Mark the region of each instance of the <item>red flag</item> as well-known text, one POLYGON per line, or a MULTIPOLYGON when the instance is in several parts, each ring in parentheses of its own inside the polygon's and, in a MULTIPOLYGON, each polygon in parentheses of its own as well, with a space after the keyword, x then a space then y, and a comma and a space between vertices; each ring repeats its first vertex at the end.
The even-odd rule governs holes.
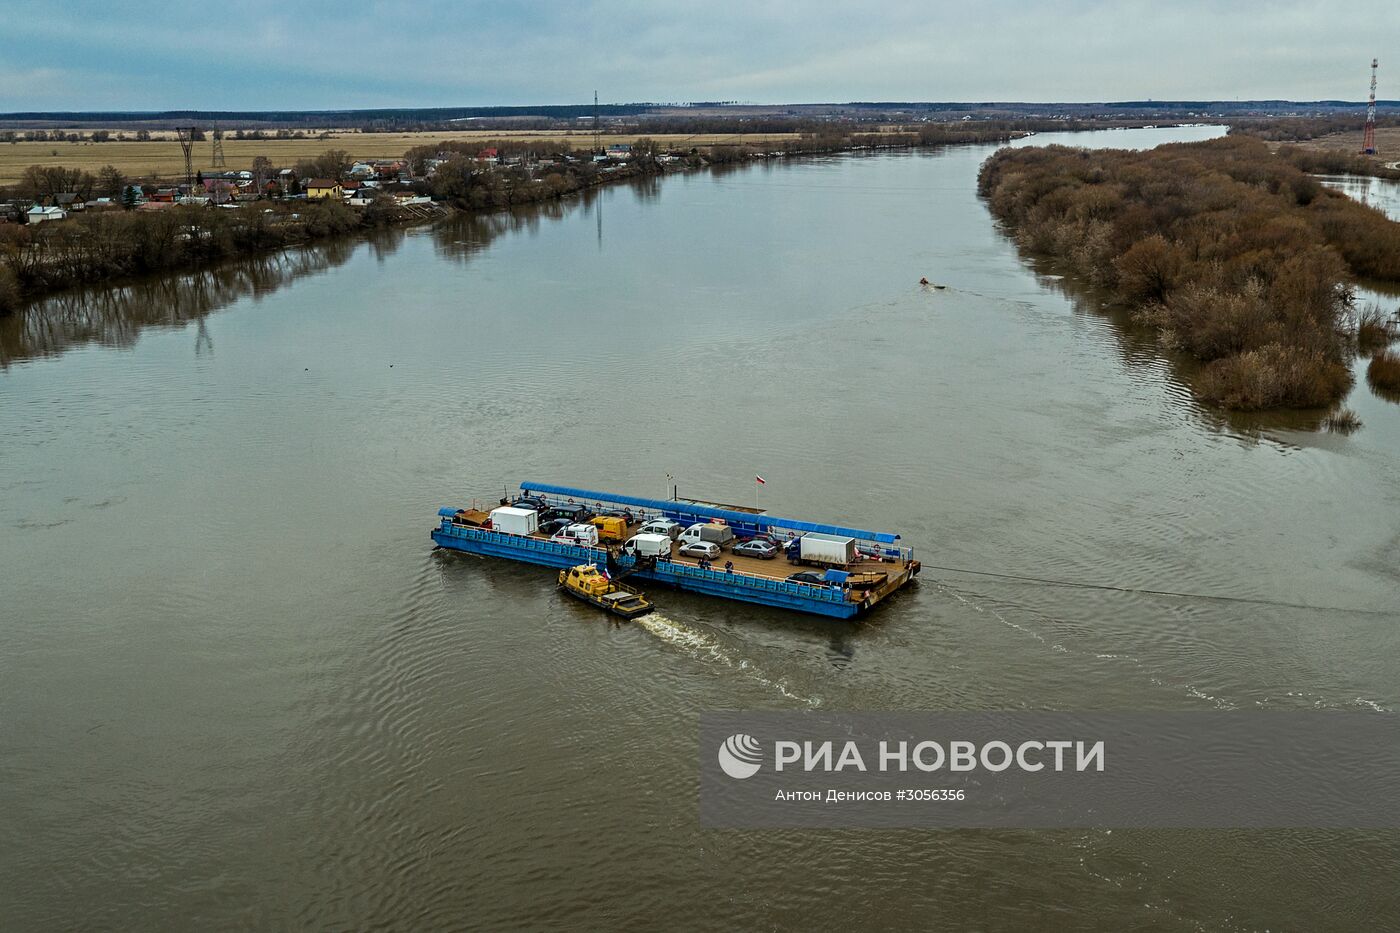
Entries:
POLYGON ((766 481, 760 476, 755 476, 757 484, 766 484, 766 481))

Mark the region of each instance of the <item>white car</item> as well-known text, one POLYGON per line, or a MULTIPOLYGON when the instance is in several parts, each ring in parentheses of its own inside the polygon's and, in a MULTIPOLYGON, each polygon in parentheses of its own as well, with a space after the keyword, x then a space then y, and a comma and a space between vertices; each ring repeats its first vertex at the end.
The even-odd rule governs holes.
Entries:
POLYGON ((720 557, 721 553, 720 547, 712 542, 702 541, 692 541, 681 546, 678 552, 680 556, 693 558, 714 560, 720 557))

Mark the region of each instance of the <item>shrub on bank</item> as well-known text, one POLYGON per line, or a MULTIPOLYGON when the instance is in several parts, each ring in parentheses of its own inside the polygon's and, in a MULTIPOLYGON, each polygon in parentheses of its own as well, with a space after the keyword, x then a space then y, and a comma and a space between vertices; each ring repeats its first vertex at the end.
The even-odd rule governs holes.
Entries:
POLYGON ((20 289, 14 275, 8 268, 0 267, 0 315, 19 307, 21 299, 20 289))
POLYGON ((1287 407, 1296 408, 1323 407, 1345 394, 1353 384, 1350 370, 1343 362, 1327 358, 1321 351, 1271 344, 1260 348, 1221 358, 1205 366, 1200 380, 1199 393, 1208 401, 1234 410, 1258 410, 1287 407))
POLYGON ((1373 355, 1367 369, 1367 381, 1376 392, 1392 400, 1400 400, 1400 354, 1390 350, 1385 350, 1373 355))
POLYGON ((1348 434, 1357 430, 1362 426, 1362 422, 1358 414, 1353 410, 1347 407, 1340 407, 1323 418, 1322 427, 1329 432, 1348 434))
POLYGON ((1396 330, 1378 304, 1368 304, 1357 316, 1357 339, 1358 349, 1363 353, 1386 347, 1396 339, 1396 330))
POLYGON ((1260 140, 1234 137, 1200 143, 1166 145, 1146 152, 1112 150, 1090 151, 1058 146, 1001 150, 979 172, 979 192, 1025 250, 1053 255, 1068 272, 1096 285, 1158 329, 1168 343, 1206 363, 1196 389, 1209 401, 1232 408, 1312 407, 1330 404, 1352 383, 1347 362, 1352 352, 1349 279, 1352 274, 1400 282, 1400 224, 1338 192, 1326 189, 1287 159, 1274 156, 1260 140))

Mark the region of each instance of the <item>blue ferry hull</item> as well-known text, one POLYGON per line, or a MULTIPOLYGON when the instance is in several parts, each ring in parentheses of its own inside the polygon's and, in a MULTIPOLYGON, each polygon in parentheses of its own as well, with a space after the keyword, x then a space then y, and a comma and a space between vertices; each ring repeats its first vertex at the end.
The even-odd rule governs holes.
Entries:
MULTIPOLYGON (((637 570, 632 576, 687 591, 842 619, 854 618, 863 612, 864 606, 848 599, 841 590, 706 569, 697 566, 669 561, 658 561, 654 568, 637 570)), ((561 568, 587 563, 607 564, 606 549, 574 545, 459 525, 446 520, 430 534, 437 546, 471 553, 561 568)), ((631 562, 626 557, 616 560, 625 567, 631 562)))

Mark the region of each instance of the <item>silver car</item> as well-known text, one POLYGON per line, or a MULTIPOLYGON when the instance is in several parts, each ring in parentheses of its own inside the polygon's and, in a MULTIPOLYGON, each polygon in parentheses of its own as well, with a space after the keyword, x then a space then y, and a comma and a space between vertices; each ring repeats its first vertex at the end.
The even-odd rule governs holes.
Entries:
POLYGON ((778 546, 769 540, 756 538, 734 546, 732 550, 735 555, 747 556, 765 560, 775 559, 779 551, 778 546))
POLYGON ((694 541, 681 546, 678 551, 679 556, 701 559, 713 560, 719 558, 721 551, 718 545, 711 542, 701 541, 694 541))

